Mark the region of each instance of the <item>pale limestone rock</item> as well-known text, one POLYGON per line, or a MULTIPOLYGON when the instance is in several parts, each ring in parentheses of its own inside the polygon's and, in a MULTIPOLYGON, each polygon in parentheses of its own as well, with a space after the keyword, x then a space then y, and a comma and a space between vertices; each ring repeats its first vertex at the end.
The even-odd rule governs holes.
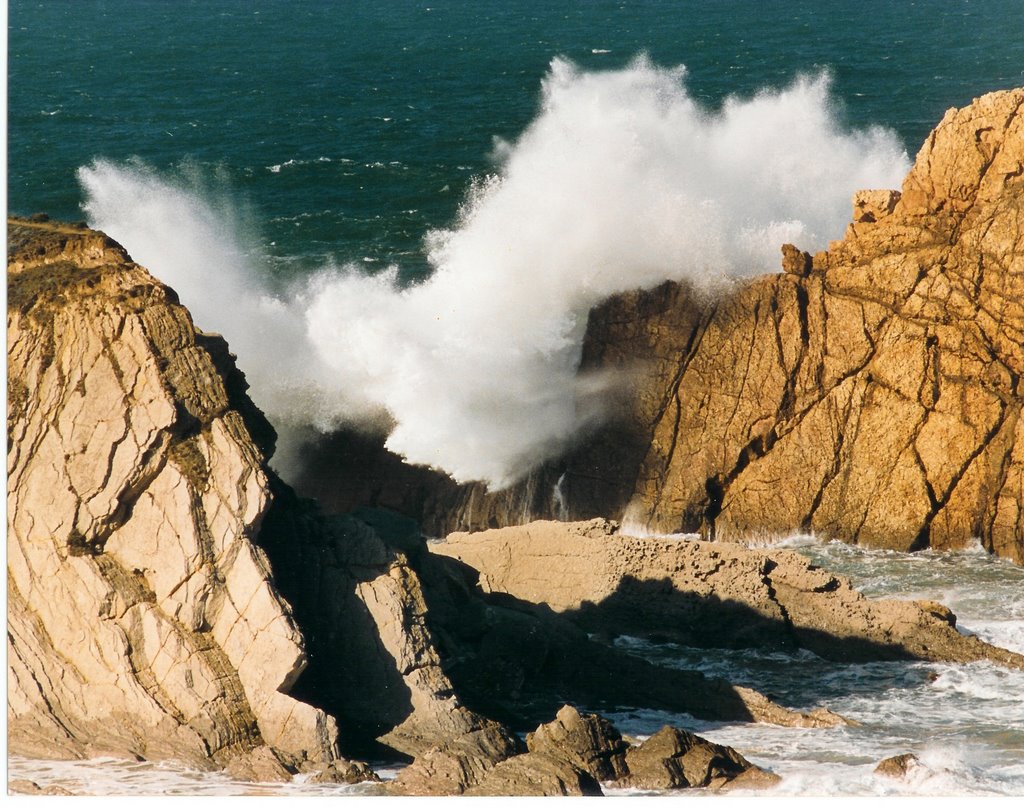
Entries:
POLYGON ((31 755, 81 756, 105 753, 186 759, 203 766, 218 765, 265 742, 287 759, 331 761, 337 752, 334 719, 286 695, 306 663, 303 641, 288 607, 275 590, 266 556, 252 541, 269 502, 263 450, 249 434, 255 408, 224 385, 233 368, 217 364, 227 352, 219 338, 198 333, 170 290, 159 284, 104 235, 53 223, 10 222, 8 528, 10 749, 31 755))

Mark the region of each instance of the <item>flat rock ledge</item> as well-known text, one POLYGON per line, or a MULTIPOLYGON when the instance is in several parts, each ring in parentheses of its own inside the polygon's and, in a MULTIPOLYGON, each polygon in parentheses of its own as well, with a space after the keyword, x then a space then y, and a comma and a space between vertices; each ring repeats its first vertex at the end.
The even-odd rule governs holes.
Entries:
POLYGON ((615 522, 597 519, 582 523, 543 522, 470 534, 458 533, 430 546, 432 553, 453 558, 476 571, 480 592, 547 608, 589 630, 704 647, 807 649, 824 658, 840 662, 909 659, 964 663, 984 660, 1024 670, 1024 656, 958 633, 951 610, 931 601, 870 600, 854 589, 848 579, 819 568, 795 551, 750 549, 732 544, 681 538, 634 537, 621 534, 615 522))

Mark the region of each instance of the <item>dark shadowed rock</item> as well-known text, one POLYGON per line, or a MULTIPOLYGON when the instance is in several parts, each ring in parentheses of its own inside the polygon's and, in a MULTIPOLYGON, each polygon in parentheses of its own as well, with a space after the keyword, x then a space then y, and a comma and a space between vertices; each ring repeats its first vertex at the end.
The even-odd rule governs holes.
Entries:
POLYGON ((554 721, 540 726, 525 739, 530 752, 546 754, 551 757, 563 759, 580 769, 589 773, 598 781, 618 780, 627 773, 625 756, 628 745, 611 723, 599 715, 591 714, 580 714, 573 706, 565 705, 558 712, 554 721))

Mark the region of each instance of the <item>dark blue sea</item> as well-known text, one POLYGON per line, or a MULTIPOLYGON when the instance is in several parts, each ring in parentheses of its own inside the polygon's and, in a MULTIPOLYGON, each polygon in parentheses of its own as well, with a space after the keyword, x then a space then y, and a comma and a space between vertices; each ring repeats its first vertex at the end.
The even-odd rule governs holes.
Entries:
POLYGON ((1024 84, 1024 5, 1018 0, 901 0, 877 4, 850 0, 587 0, 582 2, 409 0, 261 2, 257 0, 11 0, 9 7, 9 208, 16 213, 47 212, 58 218, 80 219, 83 196, 74 172, 99 157, 119 162, 135 156, 164 172, 188 162, 220 176, 253 211, 262 237, 276 257, 397 262, 410 274, 426 271, 422 242, 426 231, 451 224, 473 178, 492 170, 492 138, 516 138, 538 113, 541 81, 555 56, 566 57, 587 70, 621 69, 643 52, 658 66, 687 66, 686 85, 694 98, 713 109, 730 93, 747 97, 766 87, 783 87, 800 74, 828 70, 838 117, 847 126, 891 126, 912 156, 944 111, 989 91, 1024 84))
MULTIPOLYGON (((713 296, 754 275, 778 271, 781 243, 815 251, 843 235, 855 189, 899 187, 921 143, 946 110, 993 90, 1024 85, 1024 0, 674 0, 335 2, 324 0, 10 0, 8 22, 8 208, 15 214, 41 213, 102 228, 180 295, 201 328, 225 334, 256 399, 282 435, 273 463, 287 479, 311 439, 342 424, 386 431, 389 447, 410 460, 498 488, 519 480, 603 416, 603 401, 622 378, 576 374, 588 310, 610 294, 675 278, 713 296)), ((778 695, 793 706, 825 705, 861 723, 829 730, 694 724, 691 718, 624 709, 612 716, 623 730, 642 737, 668 722, 693 727, 784 776, 777 794, 1024 795, 1024 684, 1019 673, 990 667, 892 663, 835 668, 811 657, 719 654, 626 641, 627 646, 664 664, 696 666, 778 695), (872 774, 878 759, 914 751, 923 763, 906 782, 887 781, 872 774), (792 666, 821 671, 813 688, 793 684, 792 666)), ((948 557, 863 551, 791 536, 789 546, 852 578, 873 596, 925 597, 951 605, 964 630, 1024 652, 1024 570, 976 551, 948 557)), ((251 794, 254 787, 162 763, 101 761, 71 764, 14 760, 11 774, 94 794, 251 794)), ((267 793, 342 793, 298 779, 267 793)))

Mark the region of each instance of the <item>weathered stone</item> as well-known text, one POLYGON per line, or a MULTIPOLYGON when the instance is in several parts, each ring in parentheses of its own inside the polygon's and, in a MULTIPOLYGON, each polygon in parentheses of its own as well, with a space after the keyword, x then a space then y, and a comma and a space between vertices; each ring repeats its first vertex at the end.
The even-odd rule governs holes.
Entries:
POLYGON ((367 763, 360 761, 353 761, 342 759, 336 759, 316 773, 310 778, 310 782, 319 783, 335 783, 354 784, 366 782, 380 783, 380 778, 370 767, 367 763))
POLYGON ((179 758, 204 767, 232 765, 241 775, 253 769, 252 749, 295 770, 310 762, 328 768, 339 752, 336 718, 345 722, 345 747, 377 749, 377 743, 410 756, 491 725, 462 705, 442 669, 426 619, 427 608, 418 576, 409 560, 424 544, 413 524, 375 512, 362 513, 377 529, 356 518, 326 519, 313 505, 299 500, 266 466, 276 435, 245 394, 246 384, 222 338, 198 332, 174 296, 102 233, 58 223, 10 221, 9 367, 9 704, 12 749, 28 755, 75 757, 102 754, 179 758), (302 618, 315 664, 295 620, 302 618))
POLYGON ((876 222, 884 218, 893 212, 901 197, 900 192, 892 190, 862 190, 855 193, 853 200, 853 222, 858 223, 867 223, 876 222))
POLYGON ((919 759, 912 753, 906 753, 883 759, 876 767, 874 771, 877 774, 896 779, 901 779, 905 777, 916 767, 920 765, 919 759))
POLYGON ((704 787, 720 788, 751 771, 757 772, 757 777, 751 776, 744 787, 751 787, 754 781, 767 784, 777 777, 756 767, 731 748, 713 743, 681 729, 666 726, 639 746, 629 749, 626 758, 629 776, 621 785, 635 788, 656 790, 704 787))
POLYGON ((465 792, 466 796, 602 796, 603 792, 599 783, 591 774, 575 766, 563 757, 554 757, 542 752, 529 752, 503 761, 487 772, 480 782, 465 792))
POLYGON ((389 788, 392 793, 423 796, 445 796, 462 794, 482 781, 488 772, 501 762, 523 751, 522 743, 504 728, 494 722, 487 722, 478 729, 453 738, 438 745, 417 756, 414 762, 403 770, 389 788))
POLYGON ((294 773, 288 770, 270 748, 266 746, 261 746, 244 755, 240 755, 231 760, 225 770, 227 774, 236 779, 251 782, 291 782, 294 773))
POLYGON ((611 723, 599 715, 591 714, 580 714, 573 706, 565 705, 557 714, 554 721, 539 726, 536 731, 527 735, 526 740, 529 751, 565 760, 577 768, 588 773, 597 781, 616 781, 627 773, 625 756, 628 745, 611 723))
POLYGON ((586 629, 710 647, 806 648, 827 659, 856 662, 877 659, 920 659, 965 662, 985 659, 1014 668, 1024 668, 1024 657, 957 633, 952 612, 937 603, 867 599, 844 578, 816 567, 794 551, 745 549, 737 545, 673 538, 636 538, 617 533, 615 523, 597 519, 586 523, 541 522, 472 534, 453 534, 444 542, 431 545, 431 552, 457 559, 477 571, 480 589, 548 607, 586 629))
POLYGON ((41 787, 33 781, 23 779, 13 780, 8 782, 8 794, 47 796, 74 796, 74 793, 60 786, 53 785, 41 787))
POLYGON ((34 756, 124 755, 186 759, 198 765, 219 765, 266 743, 290 760, 330 760, 335 754, 336 726, 326 714, 287 695, 308 660, 290 609, 273 588, 265 554, 251 542, 268 505, 265 459, 274 433, 244 394, 245 385, 220 338, 198 333, 171 291, 157 282, 103 234, 62 224, 9 222, 8 381, 11 396, 8 424, 9 723, 11 750, 34 756))

